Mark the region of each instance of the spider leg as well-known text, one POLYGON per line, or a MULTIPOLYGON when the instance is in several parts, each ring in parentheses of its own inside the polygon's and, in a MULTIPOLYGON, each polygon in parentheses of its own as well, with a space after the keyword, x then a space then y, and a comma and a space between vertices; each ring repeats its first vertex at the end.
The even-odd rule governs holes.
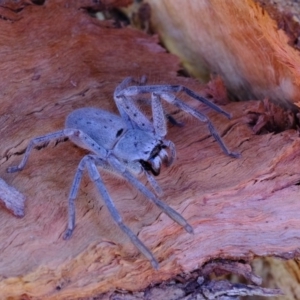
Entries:
POLYGON ((148 189, 136 178, 128 171, 127 172, 126 167, 121 164, 115 157, 111 156, 110 155, 107 159, 109 164, 129 182, 134 186, 143 194, 149 199, 172 219, 180 225, 185 228, 186 232, 193 233, 193 229, 183 217, 177 212, 159 199, 148 189))
POLYGON ((186 112, 190 114, 202 122, 206 123, 210 132, 217 142, 218 142, 224 153, 232 157, 236 158, 240 156, 240 154, 239 153, 231 152, 227 147, 220 136, 210 120, 207 116, 189 106, 172 94, 168 93, 160 93, 161 97, 169 103, 172 104, 186 112))
POLYGON ((129 119, 132 124, 133 127, 138 127, 143 130, 147 131, 154 132, 154 128, 152 124, 145 114, 141 112, 139 108, 135 105, 133 101, 130 97, 124 96, 120 95, 122 96, 114 97, 114 99, 116 104, 123 119, 125 118, 129 119), (125 114, 125 116, 122 115, 125 114))
POLYGON ((74 177, 73 181, 69 195, 68 202, 68 226, 66 231, 63 237, 64 240, 68 240, 71 237, 75 227, 75 201, 81 181, 84 169, 86 164, 87 156, 85 156, 80 162, 74 177))
POLYGON ((24 167, 27 162, 28 159, 31 151, 35 146, 43 145, 48 143, 53 140, 57 140, 62 138, 67 137, 63 129, 59 131, 55 132, 49 134, 34 138, 29 142, 22 160, 19 165, 15 166, 10 166, 12 167, 7 168, 7 172, 10 173, 21 171, 24 167))
MULTIPOLYGON (((184 123, 183 122, 179 122, 177 119, 167 112, 166 112, 164 108, 164 116, 167 121, 171 124, 178 127, 184 127, 184 123)), ((151 99, 143 98, 139 99, 136 99, 138 106, 143 105, 151 106, 151 99)))
MULTIPOLYGON (((226 146, 221 137, 211 122, 208 117, 189 106, 172 94, 173 93, 182 91, 191 97, 201 102, 230 119, 231 115, 222 109, 222 108, 203 97, 197 94, 191 90, 183 86, 179 85, 147 85, 143 86, 130 86, 126 87, 122 90, 118 90, 118 92, 114 95, 116 103, 118 100, 121 104, 123 99, 130 99, 131 102, 134 101, 129 98, 141 94, 152 93, 152 106, 156 110, 153 110, 153 117, 155 121, 155 113, 157 113, 157 119, 154 123, 154 128, 158 130, 158 134, 160 131, 162 132, 160 117, 161 114, 159 106, 162 106, 159 103, 159 97, 176 106, 195 117, 201 121, 207 124, 208 128, 213 136, 219 144, 225 154, 235 158, 239 157, 241 155, 239 153, 231 152, 226 146)), ((130 107, 128 104, 128 109, 124 111, 133 118, 130 111, 130 107)), ((132 103, 133 107, 135 105, 132 103)))
POLYGON ((144 172, 146 176, 149 183, 150 183, 156 194, 156 195, 161 196, 163 195, 163 192, 161 188, 153 176, 146 171, 144 172))
MULTIPOLYGON (((122 118, 126 123, 128 128, 135 128, 135 126, 130 117, 125 111, 123 107, 121 106, 119 102, 115 100, 115 102, 120 114, 120 115, 122 118)), ((114 99, 115 99, 115 95, 119 94, 123 89, 127 88, 130 83, 133 82, 133 78, 131 77, 127 77, 115 88, 114 95, 114 99)))
POLYGON ((161 103, 161 99, 159 94, 153 93, 151 95, 151 103, 153 120, 153 124, 155 132, 158 136, 163 137, 167 134, 167 130, 165 118, 165 114, 161 103))
POLYGON ((107 154, 107 150, 99 146, 95 141, 82 131, 77 129, 69 128, 62 130, 32 139, 27 147, 24 155, 22 160, 19 165, 7 168, 7 172, 10 173, 21 171, 24 167, 27 162, 32 149, 36 146, 46 144, 53 140, 58 140, 62 138, 68 138, 78 145, 95 153, 101 157, 105 157, 107 154))
POLYGON ((165 114, 161 102, 160 95, 155 93, 151 93, 151 103, 153 119, 153 125, 146 116, 146 115, 141 112, 139 108, 135 105, 134 100, 129 97, 125 96, 120 92, 120 96, 115 90, 115 101, 119 109, 126 113, 130 120, 136 124, 140 128, 148 131, 155 132, 159 137, 163 137, 166 135, 167 131, 165 118, 165 114))
MULTIPOLYGON (((141 112, 134 102, 134 100, 127 96, 122 93, 128 89, 129 84, 134 81, 132 77, 128 77, 123 80, 117 87, 114 92, 114 100, 117 106, 121 116, 125 121, 125 122, 130 124, 130 128, 138 127, 145 131, 149 131, 153 132, 155 130, 152 124, 145 114, 141 112)), ((144 84, 147 80, 146 76, 142 76, 139 83, 144 84)), ((139 86, 143 88, 143 85, 139 86)), ((137 95, 139 94, 134 94, 137 95)))
MULTIPOLYGON (((159 268, 159 264, 151 252, 133 232, 124 223, 109 194, 97 169, 96 164, 101 167, 106 168, 107 164, 104 160, 94 155, 87 155, 81 160, 80 167, 82 168, 86 167, 88 171, 89 175, 91 179, 95 184, 99 192, 113 219, 117 224, 122 231, 129 237, 131 241, 139 250, 151 263, 154 268, 157 269, 159 268)), ((78 188, 76 186, 72 188, 70 195, 72 194, 72 190, 75 191, 75 194, 71 196, 76 196, 78 188)), ((73 183, 74 184, 76 180, 76 175, 73 183)), ((66 233, 68 235, 70 227, 66 233)), ((72 225, 73 220, 70 224, 72 225)))
MULTIPOLYGON (((161 98, 159 94, 153 93, 151 95, 151 100, 153 119, 153 123, 155 131, 156 134, 162 138, 167 135, 167 129, 165 117, 165 113, 161 103, 161 98)), ((164 145, 171 150, 171 155, 167 163, 167 166, 170 166, 172 164, 176 157, 176 149, 174 143, 169 140, 164 140, 164 145)))
MULTIPOLYGON (((114 99, 117 107, 122 118, 126 123, 129 128, 134 128, 142 126, 141 129, 153 131, 153 127, 151 123, 148 119, 138 108, 133 102, 130 98, 126 97, 118 96, 116 95, 120 95, 122 90, 126 89, 130 83, 134 82, 134 79, 131 77, 127 77, 117 86, 114 92, 114 99)), ((141 85, 147 80, 144 75, 141 79, 141 85)))
POLYGON ((171 152, 171 156, 170 156, 168 161, 167 164, 168 167, 172 165, 176 157, 176 149, 175 145, 172 141, 168 140, 164 140, 164 145, 168 148, 169 148, 171 152))
MULTIPOLYGON (((182 123, 175 121, 177 120, 165 112, 162 106, 161 101, 159 94, 151 93, 151 103, 152 108, 153 120, 153 127, 148 119, 138 108, 130 97, 127 97, 122 94, 122 91, 129 89, 128 85, 133 82, 138 84, 143 88, 147 80, 146 76, 142 76, 140 81, 136 82, 130 77, 126 78, 121 84, 116 87, 114 94, 114 98, 117 106, 122 117, 126 121, 131 120, 127 122, 133 122, 138 125, 138 127, 144 130, 154 130, 157 135, 162 137, 166 135, 167 131, 165 117, 173 124, 182 127, 183 125, 182 123)), ((144 99, 140 101, 147 104, 150 102, 144 99)), ((137 92, 136 96, 137 95, 142 93, 137 92)))
POLYGON ((183 86, 179 85, 145 85, 143 86, 128 86, 126 87, 122 90, 118 90, 118 92, 114 95, 116 98, 120 96, 131 97, 139 94, 152 93, 162 94, 163 93, 176 93, 182 91, 184 92, 191 97, 203 103, 211 108, 217 112, 221 113, 229 119, 231 118, 231 115, 225 111, 220 107, 207 99, 206 98, 199 95, 193 91, 183 86))
POLYGON ((180 86, 183 92, 184 92, 191 97, 199 101, 208 106, 217 112, 222 114, 228 118, 229 119, 231 119, 231 114, 230 114, 225 111, 220 107, 214 103, 210 101, 204 97, 203 97, 199 95, 193 91, 183 86, 180 86))
POLYGON ((132 83, 133 82, 133 78, 131 77, 127 77, 115 88, 114 95, 117 94, 118 94, 123 90, 129 86, 131 82, 132 83))

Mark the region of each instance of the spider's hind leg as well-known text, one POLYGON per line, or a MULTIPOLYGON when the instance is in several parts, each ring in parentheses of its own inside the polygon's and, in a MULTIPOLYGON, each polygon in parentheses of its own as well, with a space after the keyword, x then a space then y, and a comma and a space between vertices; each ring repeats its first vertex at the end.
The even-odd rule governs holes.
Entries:
POLYGON ((69 137, 65 134, 64 130, 62 130, 34 138, 30 141, 25 151, 25 153, 21 162, 16 166, 12 166, 8 168, 7 169, 7 173, 11 173, 23 170, 27 162, 32 149, 38 146, 44 145, 54 140, 58 140, 69 137))

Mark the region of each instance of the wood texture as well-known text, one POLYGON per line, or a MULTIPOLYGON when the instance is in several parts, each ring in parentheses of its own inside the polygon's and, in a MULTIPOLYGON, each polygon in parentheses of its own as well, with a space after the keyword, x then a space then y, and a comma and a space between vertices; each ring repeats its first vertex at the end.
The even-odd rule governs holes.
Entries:
POLYGON ((23 195, 14 188, 8 185, 7 184, 4 180, 0 178, 0 200, 5 207, 12 212, 15 216, 19 217, 23 217, 24 215, 25 199, 26 199, 24 195, 23 195))
MULTIPOLYGON (((283 260, 277 259, 273 257, 267 257, 263 259, 259 258, 255 259, 252 264, 254 268, 254 272, 261 275, 269 288, 274 287, 280 288, 285 293, 278 299, 283 300, 299 299, 300 294, 299 277, 299 259, 291 260, 283 260)), ((258 297, 257 300, 263 300, 263 298, 258 297)))
MULTIPOLYGON (((25 169, 18 174, 6 174, 6 168, 19 162, 30 138, 63 128, 65 117, 74 109, 85 106, 92 106, 116 111, 112 96, 115 87, 126 76, 148 75, 150 82, 182 84, 200 93, 218 95, 216 88, 221 82, 204 87, 195 80, 176 76, 180 67, 178 60, 159 46, 156 38, 129 28, 115 28, 112 22, 95 20, 85 10, 48 1, 44 6, 27 5, 21 10, 2 9, 2 17, 7 13, 10 17, 0 19, 0 69, 2 73, 0 84, 1 163, 0 176, 27 196, 24 219, 17 219, 4 209, 0 210, 1 249, 0 268, 0 291, 3 299, 75 299, 119 289, 135 291, 173 277, 182 272, 190 272, 201 267, 207 261, 220 258, 250 260, 256 256, 274 256, 291 259, 299 254, 300 209, 299 186, 300 141, 298 132, 292 129, 275 134, 254 135, 252 127, 256 123, 252 114, 262 115, 264 111, 258 111, 257 102, 229 103, 223 107, 234 116, 231 121, 180 94, 184 100, 209 116, 230 149, 241 152, 240 160, 225 156, 204 125, 169 107, 173 117, 186 123, 182 129, 170 125, 168 137, 177 145, 178 157, 174 166, 163 170, 158 180, 164 191, 163 200, 181 213, 194 226, 195 234, 191 236, 152 205, 133 188, 121 180, 104 174, 108 189, 126 223, 153 252, 161 264, 157 272, 135 248, 113 222, 89 178, 84 175, 77 201, 77 225, 72 239, 66 242, 62 239, 67 219, 67 197, 77 165, 86 152, 68 142, 55 144, 33 152, 25 169)), ((224 101, 224 94, 218 100, 224 101)))
MULTIPOLYGON (((290 45, 291 27, 285 33, 282 18, 274 19, 268 13, 260 2, 268 2, 251 0, 235 1, 222 1, 214 0, 194 1, 190 0, 185 2, 169 0, 147 0, 151 6, 153 27, 158 32, 167 48, 172 52, 180 56, 183 63, 190 73, 203 79, 207 79, 212 72, 221 75, 233 97, 243 100, 248 99, 261 99, 267 97, 286 106, 294 104, 300 107, 299 89, 300 85, 300 75, 299 71, 300 61, 299 50, 290 45)), ((299 23, 294 29, 298 32, 299 23)), ((279 11, 276 16, 280 15, 279 11)))

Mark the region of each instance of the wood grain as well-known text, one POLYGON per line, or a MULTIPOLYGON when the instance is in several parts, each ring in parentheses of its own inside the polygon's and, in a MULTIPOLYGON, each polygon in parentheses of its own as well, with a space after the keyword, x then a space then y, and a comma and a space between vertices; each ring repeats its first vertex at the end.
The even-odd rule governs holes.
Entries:
MULTIPOLYGON (((284 15, 282 9, 276 14, 270 14, 265 2, 273 2, 272 6, 277 7, 274 1, 247 0, 239 1, 225 1, 221 2, 217 0, 187 1, 183 4, 181 1, 159 0, 147 0, 151 7, 153 26, 170 52, 179 56, 182 62, 191 74, 203 80, 208 79, 211 73, 216 73, 222 76, 233 97, 241 100, 252 99, 261 99, 267 97, 287 107, 300 106, 299 89, 300 77, 299 70, 300 62, 299 49, 291 46, 290 29, 286 30, 286 22, 282 22, 283 18, 293 19, 291 15, 284 15)), ((294 33, 298 36, 295 26, 294 33)), ((281 6, 286 6, 284 1, 281 6)))
POLYGON ((292 129, 275 134, 255 135, 249 123, 253 121, 249 114, 256 106, 256 102, 230 103, 223 107, 234 116, 230 120, 181 95, 184 100, 209 116, 230 149, 241 152, 241 158, 235 159, 225 156, 210 134, 206 126, 173 108, 168 108, 175 118, 185 123, 183 129, 170 125, 168 136, 177 146, 178 156, 175 165, 163 170, 158 180, 164 192, 163 200, 183 215, 195 229, 194 236, 187 233, 124 181, 109 175, 103 175, 109 191, 126 223, 153 252, 160 263, 160 269, 156 272, 150 264, 135 248, 113 222, 89 178, 84 176, 76 204, 77 214, 77 225, 71 240, 66 242, 62 239, 67 219, 67 197, 76 168, 85 151, 68 142, 55 144, 33 152, 25 169, 18 174, 6 174, 6 168, 19 162, 30 138, 63 128, 65 117, 74 109, 86 106, 99 107, 116 112, 112 97, 115 86, 126 76, 148 75, 149 82, 181 84, 206 95, 205 88, 195 80, 176 76, 180 67, 178 60, 159 46, 156 38, 129 28, 116 28, 108 21, 99 21, 77 7, 67 7, 50 1, 42 6, 29 5, 14 13, 15 21, 0 19, 0 69, 2 73, 0 84, 1 163, 0 176, 27 196, 24 219, 16 219, 5 209, 0 210, 1 249, 0 268, 0 288, 2 298, 21 299, 25 296, 32 299, 75 299, 119 289, 140 290, 151 284, 163 281, 183 272, 191 272, 210 260, 218 258, 251 260, 254 256, 272 256, 292 258, 298 255, 300 220, 299 182, 300 144, 298 132, 292 129))

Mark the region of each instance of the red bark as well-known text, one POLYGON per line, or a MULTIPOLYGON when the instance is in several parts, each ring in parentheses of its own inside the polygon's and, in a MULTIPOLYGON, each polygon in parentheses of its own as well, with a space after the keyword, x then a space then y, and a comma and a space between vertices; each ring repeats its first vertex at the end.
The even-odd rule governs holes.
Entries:
POLYGON ((255 256, 273 255, 288 258, 298 255, 300 217, 299 185, 300 142, 297 131, 291 129, 277 134, 254 135, 250 124, 254 119, 246 112, 254 109, 256 102, 226 104, 224 108, 233 115, 232 121, 181 95, 184 100, 209 116, 230 149, 241 153, 241 158, 235 160, 225 155, 210 134, 206 126, 173 108, 168 108, 176 119, 184 121, 185 127, 169 126, 168 138, 176 144, 178 157, 173 167, 163 169, 158 181, 164 192, 163 200, 183 215, 193 226, 195 235, 188 234, 128 184, 109 175, 103 175, 109 191, 126 223, 153 252, 161 264, 159 271, 155 271, 150 264, 136 249, 113 222, 88 176, 84 176, 76 204, 77 214, 77 225, 70 241, 62 240, 67 220, 67 200, 70 187, 79 161, 87 153, 70 142, 60 143, 46 149, 34 150, 25 169, 17 174, 6 174, 6 168, 20 162, 22 153, 31 138, 63 128, 66 116, 76 108, 90 106, 116 111, 112 96, 115 87, 127 76, 149 75, 149 82, 182 84, 199 93, 206 91, 196 80, 175 76, 180 67, 177 59, 159 46, 156 38, 129 28, 115 28, 110 21, 101 22, 76 6, 67 6, 49 1, 42 6, 26 5, 21 11, 2 8, 1 15, 10 17, 0 19, 0 67, 2 78, 0 82, 1 116, 1 163, 0 176, 27 196, 24 219, 16 219, 4 209, 0 210, 1 250, 0 273, 0 289, 3 298, 20 299, 22 294, 37 299, 73 299, 103 293, 115 289, 140 290, 153 283, 168 279, 181 272, 192 272, 210 259, 221 258, 250 260, 255 256))

